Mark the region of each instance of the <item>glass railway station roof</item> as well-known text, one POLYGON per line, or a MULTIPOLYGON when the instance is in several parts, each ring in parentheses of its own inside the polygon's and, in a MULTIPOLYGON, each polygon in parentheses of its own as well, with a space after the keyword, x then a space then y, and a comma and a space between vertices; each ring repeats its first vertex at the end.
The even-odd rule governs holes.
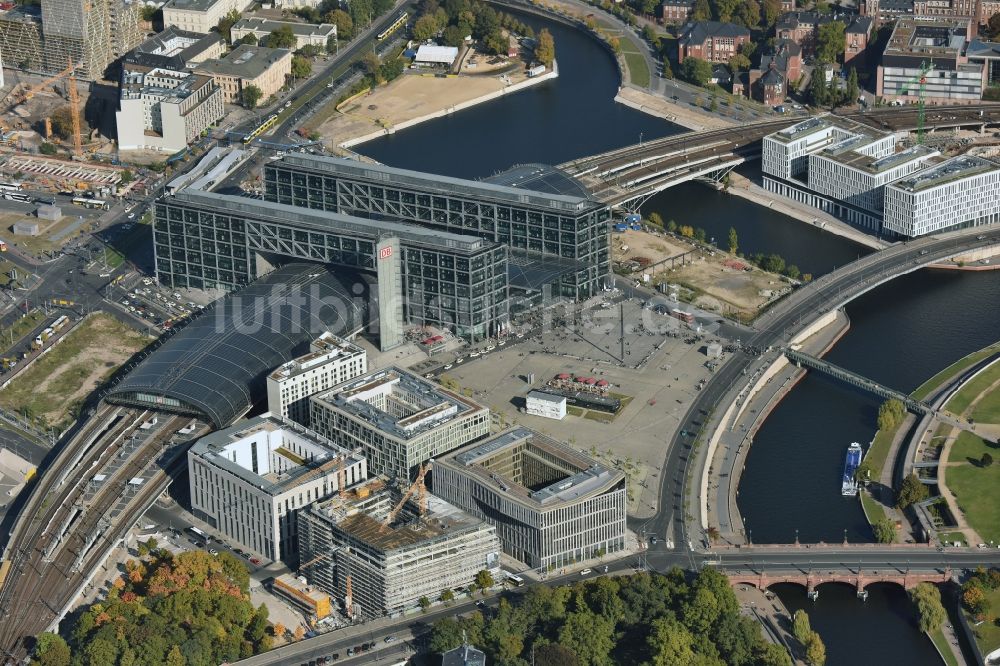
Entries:
POLYGON ((177 412, 204 418, 218 428, 225 428, 246 412, 263 393, 267 374, 275 368, 305 352, 311 340, 326 330, 343 337, 362 325, 360 309, 347 284, 319 264, 290 263, 268 274, 241 291, 232 293, 217 301, 142 361, 105 397, 109 402, 177 412))

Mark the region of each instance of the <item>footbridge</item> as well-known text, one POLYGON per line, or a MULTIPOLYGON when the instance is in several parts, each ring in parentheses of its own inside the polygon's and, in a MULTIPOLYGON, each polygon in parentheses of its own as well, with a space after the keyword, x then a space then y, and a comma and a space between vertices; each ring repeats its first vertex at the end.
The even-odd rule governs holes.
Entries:
MULTIPOLYGON (((616 207, 623 206, 635 211, 649 198, 659 192, 679 184, 697 179, 721 180, 729 171, 745 161, 759 157, 762 137, 804 120, 800 117, 785 117, 736 127, 683 133, 654 140, 561 164, 560 168, 579 179, 598 199, 616 207)), ((1000 124, 1000 104, 970 106, 948 106, 934 107, 927 112, 925 126, 929 131, 963 127, 984 130, 987 126, 1000 124)), ((860 113, 846 113, 841 116, 887 131, 914 130, 917 125, 918 111, 910 107, 887 107, 860 113)))
POLYGON ((787 348, 783 351, 786 357, 800 367, 804 366, 819 371, 858 388, 865 390, 885 399, 897 399, 911 412, 923 415, 934 411, 929 405, 897 390, 888 387, 866 377, 824 360, 791 348, 787 348))

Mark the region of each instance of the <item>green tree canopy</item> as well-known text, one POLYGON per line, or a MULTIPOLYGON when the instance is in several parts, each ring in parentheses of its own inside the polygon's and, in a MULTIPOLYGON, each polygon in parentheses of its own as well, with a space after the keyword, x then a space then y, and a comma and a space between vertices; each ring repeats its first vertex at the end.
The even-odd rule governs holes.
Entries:
POLYGON ((298 55, 292 57, 291 68, 291 74, 293 78, 300 79, 307 78, 312 72, 312 66, 311 62, 308 58, 298 55))
POLYGON ((806 645, 812 632, 810 621, 806 611, 799 609, 793 614, 792 623, 793 634, 800 643, 806 645))
POLYGON ((832 21, 819 24, 816 41, 816 57, 818 62, 827 63, 836 63, 839 56, 844 52, 846 44, 845 31, 846 27, 843 21, 832 21))
POLYGON ((896 530, 894 522, 887 517, 883 517, 876 519, 872 526, 873 532, 878 543, 894 543, 896 536, 896 530))
POLYGON ((806 646, 806 661, 811 666, 824 666, 826 659, 826 653, 825 646, 821 638, 817 632, 812 631, 806 646))
POLYGON ((239 44, 258 45, 258 40, 257 36, 253 33, 247 33, 241 37, 238 41, 239 44))
POLYGON ((921 502, 929 496, 929 492, 927 486, 921 482, 919 478, 915 473, 910 473, 903 481, 897 494, 897 500, 896 504, 898 509, 905 509, 914 504, 921 502))
POLYGON ((878 411, 877 424, 879 430, 886 431, 892 430, 899 426, 905 417, 906 413, 906 408, 900 400, 893 398, 883 402, 878 411))
POLYGON ((337 38, 344 41, 352 39, 354 35, 354 24, 349 13, 341 9, 336 9, 325 14, 324 19, 325 22, 335 25, 337 29, 337 38))
POLYGON ((232 43, 231 28, 241 18, 240 14, 237 10, 233 9, 219 20, 217 25, 217 29, 227 43, 232 43))
POLYGON ((478 572, 475 577, 475 583, 478 588, 483 591, 493 587, 495 585, 495 581, 490 571, 485 569, 478 572))
POLYGON ((270 48, 278 48, 289 49, 295 46, 297 42, 296 37, 290 25, 284 24, 271 32, 267 38, 267 46, 270 48))
POLYGON ((37 637, 34 653, 33 663, 39 666, 69 666, 71 657, 70 648, 64 639, 58 634, 48 632, 44 632, 37 637))
POLYGON ((712 75, 712 68, 711 63, 696 57, 686 57, 680 65, 680 77, 684 80, 695 85, 704 86, 710 82, 712 75))
POLYGON ((551 67, 555 57, 555 47, 553 38, 547 29, 542 29, 538 34, 535 50, 535 59, 539 62, 547 67, 551 67))
POLYGON ((247 84, 242 90, 241 96, 244 107, 251 110, 257 107, 258 104, 263 96, 263 93, 259 87, 253 84, 247 84))
POLYGON ((737 254, 739 246, 738 241, 738 235, 736 229, 733 227, 731 227, 728 233, 728 249, 731 254, 737 254))
POLYGON ((947 613, 942 604, 940 590, 935 584, 924 582, 917 585, 910 593, 912 601, 916 607, 919 619, 919 628, 925 632, 933 632, 939 629, 947 618, 947 613))

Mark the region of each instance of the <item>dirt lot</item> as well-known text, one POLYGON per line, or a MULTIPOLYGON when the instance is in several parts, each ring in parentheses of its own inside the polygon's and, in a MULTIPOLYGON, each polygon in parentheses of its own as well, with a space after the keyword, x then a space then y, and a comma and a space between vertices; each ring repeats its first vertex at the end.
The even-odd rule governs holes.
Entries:
MULTIPOLYGON (((692 292, 693 303, 702 309, 721 312, 736 309, 748 315, 754 314, 774 296, 790 286, 781 277, 753 267, 747 262, 722 252, 707 253, 700 250, 685 258, 684 265, 678 259, 671 268, 671 262, 650 268, 653 283, 664 282, 679 284, 692 292)), ((631 230, 611 236, 614 260, 625 261, 647 261, 651 264, 692 251, 694 246, 671 236, 631 230), (623 251, 623 245, 629 249, 623 251)), ((634 274, 641 275, 643 270, 634 274)))
MULTIPOLYGON (((502 90, 506 84, 496 76, 463 76, 440 78, 433 75, 407 74, 385 86, 376 89, 337 111, 331 106, 317 114, 317 118, 328 118, 317 126, 309 126, 310 130, 317 129, 323 137, 328 148, 332 149, 346 141, 453 107, 458 104, 502 90)), ((519 71, 507 75, 511 83, 517 83, 525 76, 519 71)))
POLYGON ((63 208, 64 213, 62 219, 53 222, 38 218, 30 213, 20 213, 16 212, 0 213, 0 226, 3 230, 6 238, 23 251, 35 255, 58 250, 84 232, 89 230, 93 220, 88 215, 81 224, 78 216, 83 213, 79 206, 71 208, 67 206, 63 208), (39 223, 40 236, 14 236, 12 230, 13 224, 20 221, 39 223))
POLYGON ((82 322, 48 353, 36 361, 7 387, 0 392, 0 405, 9 410, 21 413, 27 410, 30 417, 43 427, 51 426, 61 429, 72 421, 73 413, 86 396, 126 360, 149 343, 150 339, 107 315, 97 314, 82 322))

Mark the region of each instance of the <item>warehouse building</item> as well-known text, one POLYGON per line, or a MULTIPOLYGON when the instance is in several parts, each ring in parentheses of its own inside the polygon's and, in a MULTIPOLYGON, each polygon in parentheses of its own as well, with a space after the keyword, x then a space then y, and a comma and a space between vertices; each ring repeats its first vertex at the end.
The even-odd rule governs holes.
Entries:
POLYGON ((371 372, 339 385, 327 392, 311 397, 311 424, 314 429, 345 448, 363 448, 372 474, 408 479, 420 464, 489 434, 489 409, 396 366, 371 372))
POLYGON ((192 512, 236 543, 271 560, 297 561, 297 527, 295 516, 299 510, 338 491, 340 484, 353 485, 367 478, 367 465, 363 456, 335 445, 318 434, 296 424, 266 413, 202 437, 187 451, 192 512))
POLYGON ((264 164, 265 198, 269 201, 377 219, 395 219, 442 231, 472 235, 509 246, 511 253, 511 287, 531 292, 550 287, 552 295, 582 300, 600 293, 610 279, 609 206, 591 198, 585 187, 560 170, 544 165, 523 165, 482 181, 453 178, 334 157, 294 154, 264 164))
POLYGON ((283 364, 267 377, 268 410, 275 415, 309 426, 309 397, 367 372, 367 352, 359 346, 326 332, 311 343, 309 353, 283 364))
POLYGON ((945 230, 1000 222, 1000 164, 992 160, 970 155, 952 158, 885 187, 885 224, 886 230, 905 237, 914 237, 945 230))
POLYGON ((433 495, 408 501, 401 491, 380 479, 372 479, 343 495, 315 504, 299 514, 299 548, 306 576, 313 583, 338 599, 344 599, 349 615, 371 618, 418 608, 421 597, 437 600, 443 591, 467 588, 474 583, 477 573, 484 570, 499 578, 500 546, 494 527, 433 495))
POLYGON ((378 282, 378 315, 369 318, 377 322, 379 341, 384 350, 403 342, 403 322, 447 328, 470 342, 480 341, 505 328, 509 321, 507 247, 478 237, 431 230, 415 225, 364 219, 242 197, 190 190, 157 200, 154 227, 154 253, 158 281, 172 287, 231 290, 248 283, 290 258, 320 262, 335 268, 377 275, 378 282))
POLYGON ((505 553, 542 572, 625 549, 626 519, 626 480, 623 472, 611 469, 561 443, 523 427, 518 427, 435 459, 433 477, 434 494, 495 526, 505 553))

